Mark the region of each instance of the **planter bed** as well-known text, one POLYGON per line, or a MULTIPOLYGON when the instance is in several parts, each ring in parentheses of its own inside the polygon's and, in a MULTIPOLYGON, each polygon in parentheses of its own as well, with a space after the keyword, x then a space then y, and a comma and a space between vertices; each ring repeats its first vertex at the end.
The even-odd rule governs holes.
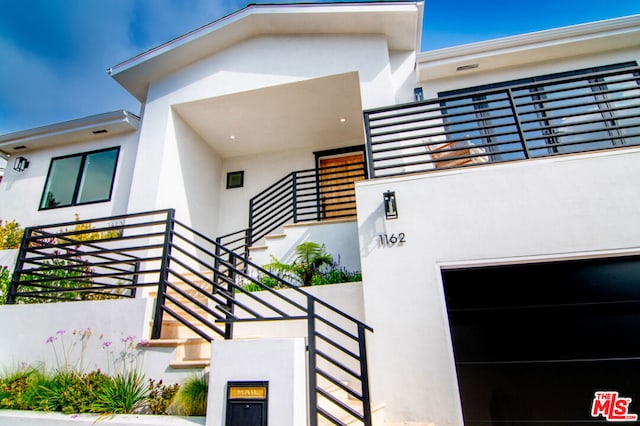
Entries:
POLYGON ((60 413, 48 413, 31 411, 9 410, 0 410, 0 424, 4 426, 28 426, 32 425, 55 426, 78 425, 93 425, 102 423, 108 426, 151 425, 167 425, 186 426, 205 425, 206 422, 205 417, 186 417, 159 415, 139 415, 131 414, 123 415, 103 416, 87 414, 80 414, 68 415, 60 413))

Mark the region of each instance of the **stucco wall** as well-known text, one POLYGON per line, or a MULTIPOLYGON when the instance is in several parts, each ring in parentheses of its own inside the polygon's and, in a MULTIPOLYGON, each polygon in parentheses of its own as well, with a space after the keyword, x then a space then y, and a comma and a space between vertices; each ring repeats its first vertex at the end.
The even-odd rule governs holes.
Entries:
MULTIPOLYGON (((391 104, 395 98, 386 40, 380 36, 341 37, 337 36, 266 36, 248 40, 206 59, 190 65, 151 84, 142 122, 140 141, 140 155, 136 164, 130 199, 130 211, 175 207, 179 216, 195 226, 200 226, 206 216, 205 230, 213 236, 238 230, 247 226, 248 199, 259 191, 291 171, 314 167, 312 149, 304 153, 296 150, 264 156, 247 156, 228 159, 219 157, 212 148, 204 145, 183 120, 178 127, 179 117, 170 111, 173 105, 260 88, 349 72, 358 71, 363 106, 367 108, 391 104), (246 187, 241 190, 215 192, 223 187, 226 171, 245 170, 246 187), (198 149, 186 154, 185 142, 192 147, 199 145, 198 149)), ((336 145, 328 145, 317 149, 329 149, 336 145)), ((338 141, 326 141, 330 144, 338 141)))
POLYGON ((436 98, 438 92, 518 79, 581 69, 631 61, 640 61, 640 48, 630 49, 619 49, 613 48, 605 53, 580 56, 572 56, 568 54, 565 59, 549 61, 543 56, 539 56, 535 62, 524 65, 516 63, 498 70, 483 72, 481 68, 476 70, 457 72, 450 77, 424 81, 419 84, 424 88, 425 99, 436 98))
POLYGON ((102 371, 114 373, 114 358, 120 356, 124 346, 120 339, 125 339, 129 336, 134 336, 134 343, 150 336, 146 335, 154 299, 130 299, 128 300, 95 301, 18 305, 0 305, 0 323, 5 325, 0 336, 0 368, 9 372, 23 364, 36 365, 42 363, 49 368, 61 368, 66 363, 74 367, 82 358, 82 367, 86 372, 100 367, 102 371), (89 330, 93 334, 82 339, 82 330, 89 330), (113 342, 109 347, 103 347, 104 342, 113 342), (49 338, 53 338, 51 342, 46 343, 49 338))
POLYGON ((386 403, 385 417, 393 421, 427 421, 439 425, 463 425, 440 269, 449 266, 482 265, 529 262, 544 259, 560 259, 640 253, 640 169, 640 148, 629 149, 482 166, 402 178, 369 181, 357 184, 358 219, 364 287, 365 313, 368 322, 375 330, 369 341, 369 356, 374 400, 386 403), (388 190, 396 191, 399 219, 385 221, 381 195, 388 190), (406 243, 382 248, 378 235, 406 233, 406 243))
POLYGON ((20 154, 29 160, 29 167, 22 172, 17 172, 8 167, 0 187, 0 219, 5 220, 16 219, 23 227, 28 226, 72 221, 76 213, 83 219, 108 216, 126 213, 128 203, 130 186, 137 149, 138 135, 136 131, 124 134, 100 139, 89 142, 81 142, 44 149, 28 151, 20 154), (120 146, 120 150, 111 201, 79 206, 74 206, 38 211, 48 171, 52 158, 120 146))

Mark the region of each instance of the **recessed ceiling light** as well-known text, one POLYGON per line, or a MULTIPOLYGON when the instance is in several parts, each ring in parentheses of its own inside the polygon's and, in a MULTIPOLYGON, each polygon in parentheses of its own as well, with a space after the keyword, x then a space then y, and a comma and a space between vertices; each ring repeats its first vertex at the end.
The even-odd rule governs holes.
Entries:
POLYGON ((345 123, 346 122, 346 118, 341 118, 338 120, 342 123, 345 123))
POLYGON ((232 140, 234 140, 236 137, 233 135, 231 135, 230 138, 232 140))

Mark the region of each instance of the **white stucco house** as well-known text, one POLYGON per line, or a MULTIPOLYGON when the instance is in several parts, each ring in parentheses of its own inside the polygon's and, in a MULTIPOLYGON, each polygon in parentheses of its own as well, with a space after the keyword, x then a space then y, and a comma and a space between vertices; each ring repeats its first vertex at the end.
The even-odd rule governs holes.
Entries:
MULTIPOLYGON (((206 423, 219 425, 231 409, 223 405, 225 386, 235 380, 270 381, 269 422, 275 424, 463 425, 524 421, 534 424, 606 421, 602 414, 591 412, 595 391, 614 391, 631 400, 628 413, 640 413, 640 153, 640 15, 631 16, 426 52, 420 50, 423 2, 399 2, 253 5, 108 69, 111 76, 143 104, 141 116, 117 111, 0 136, 0 153, 9 159, 0 188, 0 219, 14 219, 34 229, 31 242, 62 235, 53 246, 26 244, 15 273, 42 265, 49 248, 72 247, 74 217, 91 221, 92 229, 123 230, 116 242, 88 243, 71 255, 94 259, 93 270, 112 268, 92 282, 140 289, 126 302, 134 317, 108 313, 110 301, 81 302, 41 308, 67 310, 73 304, 106 314, 115 333, 119 324, 168 341, 161 318, 202 330, 182 342, 206 338, 205 354, 233 360, 262 349, 276 359, 284 337, 306 338, 281 350, 293 358, 284 366, 240 372, 211 365, 210 392, 217 398, 209 409, 206 423), (248 296, 238 287, 260 277, 271 256, 291 261, 294 248, 303 241, 323 243, 344 268, 362 271, 362 283, 310 288, 313 295, 340 310, 339 327, 356 327, 354 342, 324 339, 332 325, 302 325, 301 330, 275 329, 282 318, 306 318, 332 309, 291 289, 295 302, 276 314, 264 312, 255 298, 279 298, 266 291, 248 296), (190 285, 202 280, 212 286, 202 307, 168 283, 178 280, 190 285), (332 408, 327 384, 343 391, 342 399, 362 401, 356 408, 332 408), (257 336, 275 339, 274 346, 258 349, 242 346, 257 336), (280 370, 292 367, 291 380, 281 387, 280 370), (297 350, 322 352, 298 363, 297 350), (187 247, 164 245, 162 238, 179 238, 187 247), (333 364, 332 359, 355 351, 354 360, 333 364), (284 389, 311 389, 302 400, 284 389), (12 167, 17 156, 28 160, 28 168, 12 167), (294 407, 292 412, 278 409, 277 399, 294 407), (178 298, 192 308, 171 306, 178 298)), ((0 307, 0 315, 22 315, 26 305, 0 307)), ((14 358, 20 349, 3 345, 1 355, 14 358)))

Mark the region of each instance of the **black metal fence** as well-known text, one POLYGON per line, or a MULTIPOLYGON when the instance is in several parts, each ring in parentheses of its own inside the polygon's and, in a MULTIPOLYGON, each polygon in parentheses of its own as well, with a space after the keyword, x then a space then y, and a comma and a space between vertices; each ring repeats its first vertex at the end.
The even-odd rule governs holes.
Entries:
POLYGON ((380 177, 416 173, 488 163, 493 163, 636 145, 640 143, 640 66, 617 70, 542 81, 433 99, 414 103, 366 111, 365 119, 370 177, 380 177))
POLYGON ((249 244, 254 243, 283 224, 316 221, 326 219, 354 218, 356 214, 354 181, 366 179, 365 163, 354 163, 346 165, 336 166, 319 169, 312 169, 292 172, 275 183, 251 199, 250 203, 249 244))
MULTIPOLYGON (((163 317, 168 316, 208 341, 219 338, 233 339, 235 327, 258 323, 273 327, 286 321, 298 324, 307 340, 309 375, 309 399, 312 425, 317 425, 321 418, 334 425, 351 424, 371 425, 371 414, 366 353, 365 333, 372 330, 359 320, 283 280, 249 261, 239 249, 227 247, 175 219, 173 210, 158 211, 27 228, 19 253, 8 297, 8 303, 22 303, 134 297, 137 290, 144 289, 157 298, 152 337, 156 339, 162 336, 163 317), (348 395, 350 402, 334 396, 333 389, 348 395), (285 290, 274 290, 274 285, 285 290)), ((244 244, 242 232, 221 239, 244 244)))

